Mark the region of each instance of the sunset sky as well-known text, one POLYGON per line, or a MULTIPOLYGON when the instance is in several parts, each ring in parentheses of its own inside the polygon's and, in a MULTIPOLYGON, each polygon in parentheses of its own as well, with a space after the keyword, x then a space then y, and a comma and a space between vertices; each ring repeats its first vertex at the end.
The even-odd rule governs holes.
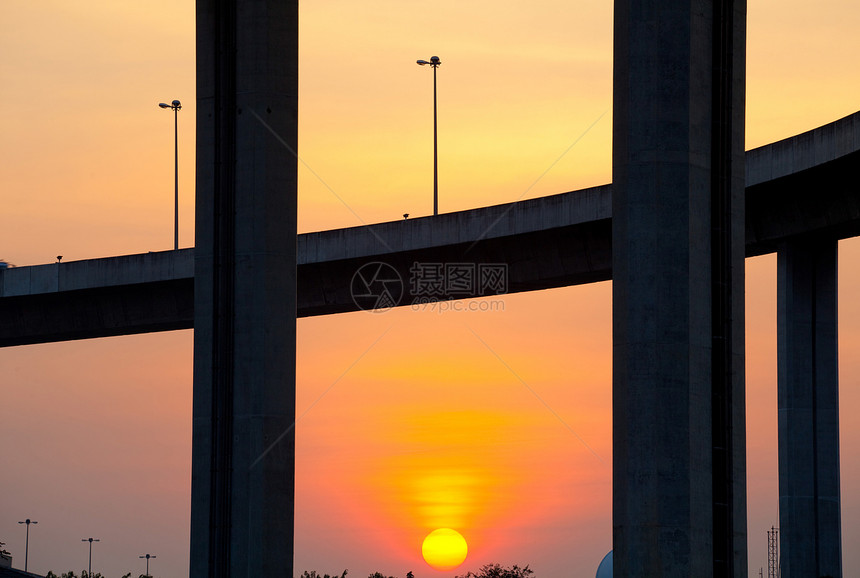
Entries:
MULTIPOLYGON (((489 311, 453 312, 398 310, 303 319, 298 321, 296 569, 364 576, 378 570, 388 575, 447 578, 488 563, 531 565, 539 578, 592 576, 611 545, 611 284, 607 283, 499 297, 489 311), (423 537, 438 527, 454 527, 468 540, 469 554, 461 568, 445 573, 428 568, 420 555, 423 537)), ((432 213, 432 71, 414 62, 438 54, 440 213, 601 185, 611 181, 612 2, 445 0, 426 2, 315 0, 300 5, 299 231, 309 232, 432 213)), ((180 98, 181 247, 193 246, 195 97, 194 2, 111 0, 3 0, 0 14, 0 258, 19 266, 170 249, 173 241, 173 115, 156 104, 180 98)), ((89 537, 94 537, 93 569, 113 578, 146 570, 141 555, 152 554, 151 574, 179 578, 188 573, 193 331, 187 331, 0 349, 0 539, 23 569, 25 530, 17 522, 31 517, 29 569, 39 573, 86 569, 89 537)), ((860 5, 854 0, 748 0, 747 147, 752 148, 828 123, 860 109, 860 5)), ((768 255, 747 261, 747 397, 750 576, 766 565, 766 530, 778 524, 776 429, 776 258, 768 255)), ((860 240, 840 243, 840 343, 844 575, 860 575, 860 492, 860 270, 860 240)))

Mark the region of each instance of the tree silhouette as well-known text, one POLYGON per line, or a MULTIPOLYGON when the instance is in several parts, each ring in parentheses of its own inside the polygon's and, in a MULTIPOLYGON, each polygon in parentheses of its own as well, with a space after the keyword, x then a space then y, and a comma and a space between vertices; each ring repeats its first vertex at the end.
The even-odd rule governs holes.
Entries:
POLYGON ((304 571, 300 578, 346 578, 348 571, 346 568, 341 575, 333 574, 334 575, 324 574, 319 574, 315 571, 304 571))
POLYGON ((527 578, 534 573, 527 565, 522 568, 516 565, 509 568, 496 564, 486 564, 479 569, 478 573, 470 572, 464 575, 455 577, 456 578, 527 578))
MULTIPOLYGON (((61 574, 54 574, 50 569, 46 575, 45 573, 45 578, 78 578, 78 575, 72 570, 70 570, 61 574)), ((94 572, 91 574, 85 570, 81 570, 81 578, 107 578, 100 572, 94 572)), ((131 572, 122 575, 122 578, 131 578, 131 572)), ((139 578, 148 578, 145 574, 141 574, 139 578)))

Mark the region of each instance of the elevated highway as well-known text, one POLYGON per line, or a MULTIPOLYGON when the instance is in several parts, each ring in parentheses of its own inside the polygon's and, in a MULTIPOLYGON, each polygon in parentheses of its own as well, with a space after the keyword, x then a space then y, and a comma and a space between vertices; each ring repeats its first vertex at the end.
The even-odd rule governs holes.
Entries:
MULTIPOLYGON (((608 280, 612 278, 611 261, 612 186, 602 186, 461 212, 298 235, 298 317, 357 311, 350 290, 354 273, 367 262, 384 262, 396 269, 408 292, 412 263, 503 263, 507 265, 507 293, 522 292, 608 280)), ((194 249, 180 250, 14 268, 0 270, 0 347, 191 328, 194 315, 194 249)), ((746 152, 746 256, 774 253, 782 242, 807 237, 841 239, 860 235, 860 111, 813 130, 746 152)), ((398 304, 409 304, 408 294, 398 304)))

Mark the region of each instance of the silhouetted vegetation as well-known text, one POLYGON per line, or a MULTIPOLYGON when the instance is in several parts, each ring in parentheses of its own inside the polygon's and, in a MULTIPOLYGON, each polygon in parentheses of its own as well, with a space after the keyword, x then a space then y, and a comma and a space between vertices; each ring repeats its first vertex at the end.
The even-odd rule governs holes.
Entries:
POLYGON ((464 575, 455 577, 456 578, 527 578, 534 573, 527 565, 522 568, 516 565, 509 568, 496 564, 488 564, 481 567, 477 573, 471 571, 464 575))
MULTIPOLYGON (((47 574, 45 574, 45 578, 78 578, 78 575, 71 571, 60 574, 55 574, 49 570, 47 574)), ((106 576, 102 576, 102 572, 94 572, 91 574, 85 570, 81 570, 81 574, 80 578, 107 578, 106 576)), ((131 571, 127 574, 123 574, 121 578, 131 578, 131 571)), ((152 578, 145 574, 141 574, 138 578, 152 578)))
POLYGON ((328 575, 330 574, 319 574, 315 571, 305 571, 299 578, 346 578, 348 571, 345 569, 342 574, 338 575, 339 574, 328 575))
MULTIPOLYGON (((454 578, 528 578, 535 573, 528 566, 522 567, 515 565, 508 567, 504 567, 499 564, 488 564, 481 567, 477 573, 470 571, 463 575, 459 575, 454 578)), ((305 571, 298 578, 346 578, 347 570, 343 570, 345 571, 340 575, 319 574, 315 571, 305 571)), ((374 572, 367 577, 370 578, 399 578, 394 576, 387 576, 380 572, 374 572)), ((404 578, 415 578, 413 571, 409 571, 404 578)))

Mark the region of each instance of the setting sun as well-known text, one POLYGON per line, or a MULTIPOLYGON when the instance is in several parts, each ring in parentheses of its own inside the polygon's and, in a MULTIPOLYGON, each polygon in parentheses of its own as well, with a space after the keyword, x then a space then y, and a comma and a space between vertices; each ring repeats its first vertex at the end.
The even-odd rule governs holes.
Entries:
POLYGON ((422 554, 426 562, 435 569, 442 571, 452 570, 462 564, 467 555, 468 547, 465 538, 458 532, 448 528, 440 528, 432 532, 424 539, 422 547, 422 554))

